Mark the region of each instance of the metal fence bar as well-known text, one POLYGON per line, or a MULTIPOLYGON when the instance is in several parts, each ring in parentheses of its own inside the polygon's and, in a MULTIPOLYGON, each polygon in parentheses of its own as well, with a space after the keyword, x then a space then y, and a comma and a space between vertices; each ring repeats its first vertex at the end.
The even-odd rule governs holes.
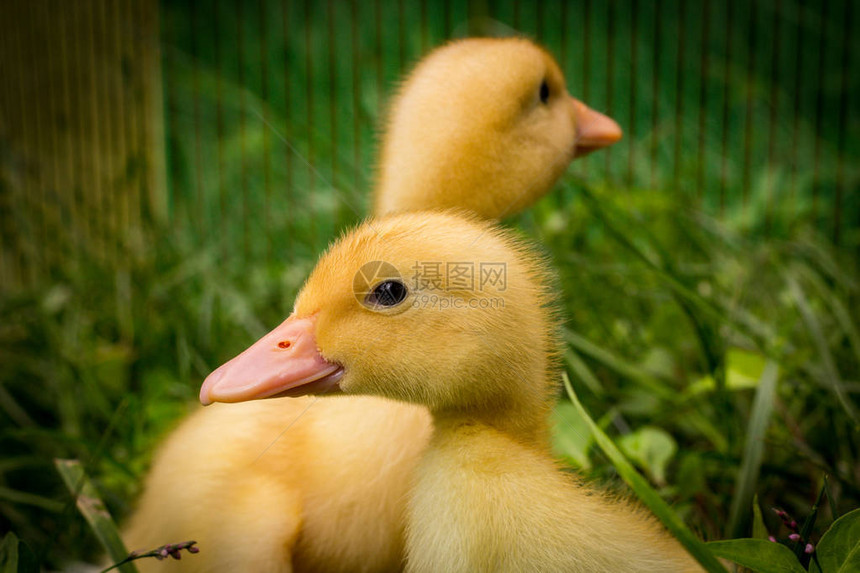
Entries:
POLYGON ((201 66, 197 64, 202 60, 201 27, 198 0, 190 0, 189 7, 190 46, 193 67, 191 71, 192 87, 192 117, 194 133, 193 152, 194 176, 194 193, 196 205, 206 214, 196 218, 197 223, 196 227, 197 231, 204 240, 210 239, 213 233, 207 227, 212 224, 212 216, 209 208, 204 189, 204 168, 202 130, 203 119, 201 110, 203 94, 201 90, 201 66))
MULTIPOLYGON (((55 19, 58 25, 58 32, 56 36, 59 46, 58 56, 62 87, 61 106, 61 113, 66 129, 62 131, 58 130, 62 137, 57 147, 61 156, 65 159, 63 167, 58 170, 59 180, 57 184, 57 193, 63 193, 62 186, 66 185, 69 240, 75 251, 82 248, 85 234, 80 231, 87 223, 87 218, 80 216, 80 202, 77 197, 79 188, 73 183, 81 180, 80 165, 80 146, 74 143, 72 126, 74 122, 72 96, 73 87, 70 76, 70 70, 72 62, 69 56, 73 49, 69 41, 71 23, 69 18, 55 19)), ((75 258, 71 257, 71 269, 76 270, 77 262, 75 258)))
MULTIPOLYGON (((261 112, 263 121, 266 126, 270 125, 269 84, 268 22, 266 15, 266 5, 265 0, 258 0, 257 6, 258 12, 259 54, 261 66, 261 98, 263 105, 261 112)), ((265 237, 265 257, 268 262, 272 259, 272 231, 271 210, 272 206, 271 167, 271 129, 263 129, 263 185, 264 189, 262 218, 265 237)))
POLYGON ((807 43, 801 41, 803 35, 798 24, 794 38, 795 49, 793 97, 792 150, 789 162, 791 169, 789 203, 793 213, 798 193, 798 170, 801 116, 801 83, 803 75, 803 56, 807 43))
MULTIPOLYGON (((120 249, 118 228, 116 217, 118 213, 117 200, 117 162, 120 158, 117 153, 109 153, 104 156, 105 172, 111 175, 107 178, 103 197, 104 207, 102 215, 106 231, 105 247, 108 259, 112 261, 120 260, 120 249)), ((117 150, 116 128, 120 119, 115 115, 114 100, 110 83, 112 74, 109 67, 99 74, 98 91, 98 109, 102 111, 98 116, 98 123, 106 149, 117 150)), ((99 40, 101 45, 99 51, 108 61, 114 50, 110 40, 112 36, 106 16, 106 10, 110 0, 104 0, 93 4, 94 12, 94 23, 98 30, 92 40, 99 40)))
POLYGON ((849 120, 848 109, 848 80, 849 70, 853 69, 850 64, 850 38, 852 34, 853 19, 855 6, 853 0, 847 0, 845 12, 842 23, 840 90, 838 116, 837 157, 837 164, 836 183, 833 218, 833 242, 837 245, 841 244, 842 235, 843 215, 842 211, 844 196, 848 192, 845 174, 845 158, 847 151, 846 145, 849 120))
MULTIPOLYGON (((307 127, 305 132, 307 149, 306 158, 307 164, 307 189, 314 190, 317 184, 316 175, 313 166, 316 160, 314 136, 315 121, 314 114, 314 98, 315 94, 313 70, 314 66, 313 47, 313 23, 311 11, 312 4, 311 0, 305 0, 304 5, 305 29, 304 29, 306 77, 305 86, 307 127)), ((315 249, 320 242, 317 232, 317 225, 313 216, 310 218, 310 234, 315 249)))
MULTIPOLYGON (((29 104, 36 88, 33 82, 22 77, 22 84, 28 89, 26 93, 22 92, 20 112, 31 115, 33 128, 29 140, 25 157, 26 170, 25 175, 29 183, 29 192, 27 198, 31 211, 34 215, 32 234, 35 244, 29 246, 27 255, 33 262, 33 270, 36 276, 44 276, 49 266, 48 258, 53 245, 49 241, 49 235, 47 227, 47 209, 50 204, 43 182, 38 164, 40 151, 44 150, 45 133, 46 129, 42 106, 30 106, 29 104), (43 245, 43 249, 37 249, 35 245, 43 245)), ((39 58, 43 44, 43 39, 36 28, 27 29, 18 46, 23 65, 21 67, 22 73, 27 69, 37 69, 41 63, 39 58)), ((37 22, 36 7, 32 2, 24 8, 24 17, 31 21, 37 22)))
POLYGON ((821 155, 824 102, 822 89, 826 46, 826 16, 830 4, 829 0, 822 0, 820 5, 818 33, 818 57, 815 76, 818 89, 815 96, 815 135, 813 157, 814 157, 812 193, 812 214, 813 220, 818 220, 821 185, 821 155))
POLYGON ((673 156, 672 187, 677 192, 680 185, 681 136, 683 129, 682 125, 684 109, 683 103, 684 99, 683 89, 684 85, 684 61, 686 54, 686 28, 685 24, 686 4, 685 0, 680 0, 678 6, 678 23, 674 31, 677 40, 675 64, 675 95, 673 156))
POLYGON ((749 200, 749 194, 751 178, 753 134, 753 114, 754 108, 753 87, 754 61, 756 53, 756 38, 757 12, 755 3, 749 3, 748 10, 745 60, 746 58, 746 75, 745 88, 746 106, 743 136, 743 143, 742 184, 741 188, 742 196, 742 203, 745 215, 749 200))
MULTIPOLYGON (((638 52, 639 34, 639 0, 631 0, 630 10, 632 16, 630 23, 630 49, 629 53, 630 63, 629 73, 630 75, 628 97, 629 118, 626 128, 630 133, 638 133, 636 119, 637 100, 639 96, 638 90, 639 80, 638 52)), ((625 182, 627 186, 634 186, 634 162, 637 142, 633 137, 627 138, 628 156, 625 182)))
MULTIPOLYGON (((24 236, 19 213, 27 207, 19 193, 8 199, 2 228, 4 242, 3 249, 6 260, 8 275, 4 282, 11 290, 27 283, 30 276, 29 270, 23 247, 21 243, 24 236)), ((17 34, 0 34, 0 45, 7 57, 2 60, 3 77, 10 78, 5 82, 0 82, 5 88, 3 95, 9 109, 18 112, 23 104, 24 97, 22 93, 24 86, 21 75, 23 71, 20 65, 20 49, 17 34)), ((26 177, 26 167, 21 165, 21 160, 15 155, 7 160, 22 194, 28 192, 28 183, 26 177)), ((21 146, 26 148, 25 138, 29 134, 21 134, 21 146)))
MULTIPOLYGON (((607 11, 607 43, 606 66, 606 94, 605 107, 606 113, 611 116, 615 113, 614 98, 616 59, 615 47, 616 35, 616 4, 614 0, 609 0, 606 5, 607 11)), ((613 168, 613 156, 607 153, 604 157, 606 177, 610 179, 613 168)))
POLYGON ((249 220, 252 213, 249 203, 248 168, 246 124, 247 120, 247 92, 245 88, 247 84, 245 72, 246 66, 244 44, 244 31, 245 17, 243 8, 244 0, 235 0, 236 17, 235 21, 236 29, 236 42, 237 75, 239 99, 238 121, 239 137, 240 159, 241 226, 242 230, 242 249, 246 257, 250 255, 251 248, 249 230, 249 220))
POLYGON ((705 146, 707 101, 707 80, 710 69, 710 62, 708 50, 710 37, 709 33, 711 21, 710 4, 709 0, 703 0, 701 7, 703 12, 700 21, 700 81, 698 105, 698 132, 697 145, 696 182, 695 188, 697 200, 701 203, 704 198, 705 180, 704 176, 705 168, 705 146))
MULTIPOLYGON (((131 150, 128 144, 129 124, 127 112, 126 95, 123 85, 123 77, 121 73, 111 74, 112 83, 111 96, 114 106, 114 111, 117 121, 112 124, 114 131, 114 137, 119 163, 117 170, 119 174, 117 194, 119 195, 119 207, 116 214, 117 233, 126 240, 120 246, 122 252, 128 247, 129 239, 127 232, 130 228, 132 204, 131 204, 133 183, 129 178, 129 162, 131 150)), ((121 32, 124 28, 121 13, 121 0, 112 0, 111 5, 112 9, 107 22, 107 27, 111 33, 111 40, 113 48, 113 69, 122 70, 124 55, 128 46, 123 40, 121 32)))
MULTIPOLYGON (((294 189, 295 181, 293 171, 293 154, 288 146, 284 146, 283 158, 285 170, 285 181, 284 198, 287 204, 292 205, 295 201, 294 189)), ((290 87, 293 74, 288 59, 284 58, 283 78, 284 82, 284 104, 283 113, 286 124, 291 125, 293 120, 292 107, 292 100, 290 87)), ((285 44, 292 30, 289 8, 289 0, 281 0, 282 26, 283 39, 285 44)), ((285 229, 287 238, 292 239, 294 235, 293 222, 288 218, 285 222, 285 229)))
MULTIPOLYGON (((41 140, 39 147, 46 156, 45 161, 49 168, 39 177, 39 184, 42 188, 42 198, 45 202, 42 206, 42 233, 45 241, 43 251, 44 258, 43 265, 45 273, 48 277, 56 264, 64 255, 66 250, 63 242, 55 239, 64 227, 63 222, 64 206, 58 201, 59 177, 59 152, 57 146, 58 130, 52 128, 50 124, 55 121, 58 98, 54 86, 56 81, 53 51, 42 45, 40 51, 41 64, 49 70, 41 87, 46 92, 51 103, 47 109, 41 107, 37 112, 41 125, 39 136, 41 140)), ((32 4, 30 8, 36 21, 42 26, 46 35, 55 36, 55 27, 44 4, 32 4)))

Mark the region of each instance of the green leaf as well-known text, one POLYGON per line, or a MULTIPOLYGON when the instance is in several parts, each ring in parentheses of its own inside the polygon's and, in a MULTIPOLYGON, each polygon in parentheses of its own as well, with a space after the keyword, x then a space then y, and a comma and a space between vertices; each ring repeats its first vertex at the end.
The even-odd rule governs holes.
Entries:
POLYGON ((593 441, 593 437, 587 423, 572 404, 565 402, 559 402, 554 411, 554 437, 553 444, 556 455, 569 460, 572 465, 587 470, 591 468, 591 462, 587 454, 593 441))
MULTIPOLYGON (((731 348, 726 353, 726 389, 732 391, 747 390, 757 388, 766 365, 766 359, 762 354, 737 348, 731 348)), ((715 391, 717 386, 714 378, 710 375, 704 375, 688 386, 685 393, 692 395, 715 391)))
POLYGON ((734 540, 715 541, 705 544, 717 556, 734 562, 759 573, 805 573, 804 569, 797 560, 793 552, 782 544, 759 539, 732 539, 734 540))
POLYGON ((860 571, 860 507, 842 516, 836 520, 822 537, 816 548, 816 552, 821 568, 820 570, 814 560, 809 571, 828 573, 848 573, 860 571))
MULTIPOLYGON (((77 507, 92 529, 102 546, 115 563, 124 560, 129 554, 121 538, 117 527, 94 486, 84 472, 79 460, 68 460, 54 459, 55 466, 63 479, 67 488, 75 498, 77 507)), ((137 573, 137 568, 131 563, 126 563, 118 568, 122 573, 137 573)))
POLYGON ((0 543, 0 573, 39 573, 39 568, 38 563, 35 556, 27 544, 17 538, 14 532, 9 531, 0 543))
POLYGON ((576 396, 566 373, 562 373, 564 386, 571 401, 589 427, 597 443, 611 461, 622 478, 634 491, 640 501, 650 509, 669 531, 702 566, 709 573, 726 573, 725 569, 708 549, 686 526, 659 495, 626 459, 612 441, 599 427, 588 414, 576 396))
POLYGON ((634 432, 623 436, 618 440, 618 444, 627 456, 632 459, 641 468, 647 472, 658 485, 662 486, 666 484, 666 467, 677 451, 677 445, 674 439, 666 432, 660 428, 645 426, 634 432))
POLYGON ((746 387, 756 387, 762 377, 767 366, 766 358, 762 354, 739 348, 731 348, 726 352, 727 388, 732 389, 738 389, 746 387))

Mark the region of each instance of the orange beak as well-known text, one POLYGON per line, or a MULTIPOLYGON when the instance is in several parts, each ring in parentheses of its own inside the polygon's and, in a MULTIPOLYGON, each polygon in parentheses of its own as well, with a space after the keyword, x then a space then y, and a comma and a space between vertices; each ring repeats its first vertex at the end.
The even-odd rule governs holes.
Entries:
POLYGON ((316 321, 314 316, 299 319, 292 316, 243 352, 217 369, 206 378, 200 391, 200 400, 205 406, 215 402, 239 402, 263 398, 326 393, 337 389, 344 372, 341 366, 326 361, 318 351, 314 332, 316 321))
POLYGON ((573 158, 581 157, 596 150, 612 145, 622 138, 623 133, 619 125, 611 118, 594 110, 575 98, 571 98, 576 129, 576 146, 573 158))

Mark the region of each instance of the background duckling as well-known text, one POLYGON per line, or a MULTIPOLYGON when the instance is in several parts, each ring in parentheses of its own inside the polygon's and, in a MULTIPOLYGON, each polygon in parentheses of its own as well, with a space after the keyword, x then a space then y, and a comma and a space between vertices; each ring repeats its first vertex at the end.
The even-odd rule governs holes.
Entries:
POLYGON ((523 37, 500 39, 472 39, 456 41, 433 52, 418 65, 395 99, 383 143, 378 185, 375 190, 375 214, 443 208, 462 208, 494 220, 518 213, 542 197, 557 180, 572 159, 617 142, 623 134, 617 123, 568 95, 563 74, 551 54, 523 37))
POLYGON ((312 393, 333 388, 348 394, 378 396, 425 406, 432 412, 436 432, 422 456, 408 505, 407 571, 450 572, 517 571, 698 571, 699 567, 653 518, 642 510, 580 484, 559 470, 541 442, 541 435, 558 382, 556 362, 560 324, 552 310, 547 266, 509 233, 487 223, 443 213, 413 213, 370 222, 344 237, 322 258, 297 299, 292 315, 271 333, 209 376, 200 391, 201 402, 246 400, 280 394, 312 393), (504 285, 489 282, 471 289, 446 287, 447 305, 424 305, 425 296, 439 293, 423 289, 420 277, 409 281, 415 261, 430 259, 447 263, 504 263, 507 272, 504 285), (372 261, 385 261, 398 270, 370 281, 365 289, 355 289, 355 278, 372 261))
MULTIPOLYGON (((136 510, 123 536, 130 550, 195 538, 202 552, 171 566, 184 571, 390 571, 402 568, 405 501, 412 473, 433 429, 426 408, 370 397, 317 401, 311 398, 282 399, 209 408, 192 414, 165 442, 157 453, 136 510)), ((402 209, 469 207, 486 216, 512 214, 545 194, 572 157, 620 138, 618 125, 563 94, 564 81, 553 59, 530 41, 518 39, 489 40, 473 39, 457 41, 434 52, 415 71, 394 103, 383 142, 376 212, 387 211, 379 203, 390 202, 402 209), (482 105, 481 122, 454 123, 454 108, 482 105), (541 100, 544 78, 554 86, 547 104, 541 100), (422 122, 433 142, 422 151, 422 122), (496 150, 496 157, 475 151, 489 144, 496 150), (463 81, 442 83, 447 73, 463 81), (497 105, 487 108, 487 93, 497 105), (517 176, 506 179, 504 166, 517 176), (480 196, 479 204, 465 198, 480 196), (496 81, 509 75, 514 81, 496 81), (445 181, 436 176, 445 169, 445 181), (537 181, 527 179, 531 169, 537 181), (470 152, 471 161, 459 160, 470 152)), ((536 433, 546 448, 548 429, 545 419, 536 433)), ((140 563, 141 570, 155 570, 164 564, 140 563)))

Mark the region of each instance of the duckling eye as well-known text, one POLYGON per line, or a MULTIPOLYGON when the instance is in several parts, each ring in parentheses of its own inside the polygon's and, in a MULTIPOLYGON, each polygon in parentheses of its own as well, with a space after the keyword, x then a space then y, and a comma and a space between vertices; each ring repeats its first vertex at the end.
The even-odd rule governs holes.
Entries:
POLYGON ((401 303, 406 297, 408 293, 407 287, 399 280, 391 280, 382 281, 365 297, 365 301, 372 309, 393 307, 401 303))
POLYGON ((550 94, 550 90, 547 81, 543 80, 540 86, 539 94, 540 100, 543 104, 547 104, 550 94))

